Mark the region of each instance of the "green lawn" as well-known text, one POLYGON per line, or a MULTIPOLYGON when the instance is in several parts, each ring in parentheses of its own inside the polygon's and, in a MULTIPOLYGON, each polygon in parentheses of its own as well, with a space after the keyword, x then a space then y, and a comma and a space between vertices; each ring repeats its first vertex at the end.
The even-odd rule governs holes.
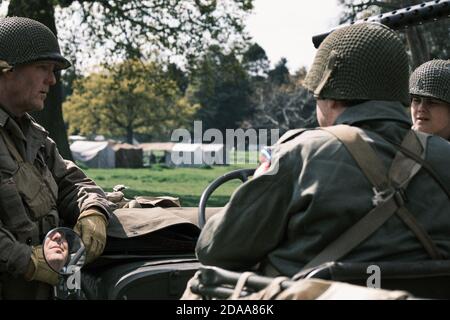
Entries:
MULTIPOLYGON (((113 186, 123 184, 129 188, 125 190, 125 196, 131 198, 138 195, 157 196, 165 195, 179 197, 181 202, 182 206, 197 206, 201 194, 208 184, 221 175, 230 171, 242 168, 254 168, 256 165, 241 165, 217 166, 210 168, 167 168, 155 165, 150 168, 134 169, 83 169, 83 171, 106 191, 112 191, 113 186)), ((208 202, 208 206, 223 206, 228 200, 233 191, 242 183, 238 179, 225 184, 216 190, 208 202)))

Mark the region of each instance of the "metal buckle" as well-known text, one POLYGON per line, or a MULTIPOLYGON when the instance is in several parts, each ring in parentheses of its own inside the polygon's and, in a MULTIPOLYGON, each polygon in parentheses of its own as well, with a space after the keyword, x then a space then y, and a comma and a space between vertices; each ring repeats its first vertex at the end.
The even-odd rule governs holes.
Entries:
POLYGON ((386 189, 379 191, 374 187, 373 189, 374 195, 372 199, 373 206, 377 206, 385 202, 391 198, 392 196, 398 207, 400 207, 404 206, 405 202, 407 202, 407 198, 405 192, 403 188, 398 188, 390 187, 386 189))
POLYGON ((407 202, 407 199, 405 191, 403 188, 397 188, 395 191, 394 195, 394 199, 396 203, 399 208, 404 206, 405 202, 407 202))
POLYGON ((391 197, 392 197, 395 192, 395 190, 394 189, 390 187, 391 188, 384 189, 380 191, 374 187, 373 189, 374 195, 372 199, 372 202, 375 207, 376 207, 385 202, 391 197))

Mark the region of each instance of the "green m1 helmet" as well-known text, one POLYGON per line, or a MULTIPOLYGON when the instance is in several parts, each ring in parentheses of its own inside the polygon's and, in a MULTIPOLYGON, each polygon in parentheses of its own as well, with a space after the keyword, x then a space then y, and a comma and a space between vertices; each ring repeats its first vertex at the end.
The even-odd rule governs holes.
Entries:
POLYGON ((312 65, 305 80, 305 87, 314 93, 315 98, 339 100, 376 100, 399 101, 405 105, 409 105, 408 85, 409 81, 409 70, 408 57, 402 41, 394 31, 384 25, 376 23, 359 23, 337 29, 326 38, 319 47, 312 65))
POLYGON ((8 17, 0 19, 0 69, 11 68, 18 65, 25 64, 37 61, 47 60, 57 62, 57 70, 65 69, 71 66, 71 63, 61 55, 59 44, 55 34, 45 25, 35 20, 23 17, 8 17))
POLYGON ((431 60, 418 67, 412 74, 410 78, 410 94, 413 95, 435 98, 439 100, 444 101, 450 104, 450 60, 431 60))

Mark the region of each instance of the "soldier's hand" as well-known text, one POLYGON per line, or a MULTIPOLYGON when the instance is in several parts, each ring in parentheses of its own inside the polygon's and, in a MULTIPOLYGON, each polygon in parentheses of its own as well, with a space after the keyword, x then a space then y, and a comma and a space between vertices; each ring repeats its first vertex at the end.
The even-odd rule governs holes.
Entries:
POLYGON ((57 284, 59 280, 59 276, 56 272, 51 269, 47 263, 44 258, 43 250, 41 245, 32 247, 32 253, 29 265, 27 271, 24 278, 28 281, 33 281, 31 280, 40 281, 49 284, 53 286, 57 284))
POLYGON ((74 230, 81 238, 85 246, 87 255, 86 258, 86 263, 90 263, 102 254, 106 243, 106 234, 107 220, 104 214, 94 209, 89 209, 81 213, 75 226, 74 230))

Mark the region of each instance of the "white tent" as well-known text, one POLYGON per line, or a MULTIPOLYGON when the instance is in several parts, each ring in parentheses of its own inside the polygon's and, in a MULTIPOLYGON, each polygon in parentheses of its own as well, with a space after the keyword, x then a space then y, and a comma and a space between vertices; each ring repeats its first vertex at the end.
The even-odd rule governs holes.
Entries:
POLYGON ((176 143, 173 147, 171 151, 170 160, 170 164, 174 166, 198 166, 203 164, 201 144, 197 143, 192 144, 188 143, 176 143))
POLYGON ((221 165, 228 164, 229 160, 228 153, 225 147, 225 145, 221 144, 202 144, 201 146, 203 162, 204 164, 213 165, 221 165))
POLYGON ((69 135, 68 138, 69 142, 72 143, 76 141, 80 141, 78 140, 84 141, 88 139, 84 136, 78 135, 69 135))
POLYGON ((228 164, 229 157, 226 149, 223 144, 206 144, 192 143, 194 144, 186 143, 176 143, 173 147, 171 151, 170 158, 170 164, 174 166, 189 166, 212 165, 219 165, 228 164))
POLYGON ((78 160, 87 166, 91 168, 115 168, 115 152, 113 148, 113 143, 106 141, 76 141, 70 145, 70 147, 74 160, 78 160))

